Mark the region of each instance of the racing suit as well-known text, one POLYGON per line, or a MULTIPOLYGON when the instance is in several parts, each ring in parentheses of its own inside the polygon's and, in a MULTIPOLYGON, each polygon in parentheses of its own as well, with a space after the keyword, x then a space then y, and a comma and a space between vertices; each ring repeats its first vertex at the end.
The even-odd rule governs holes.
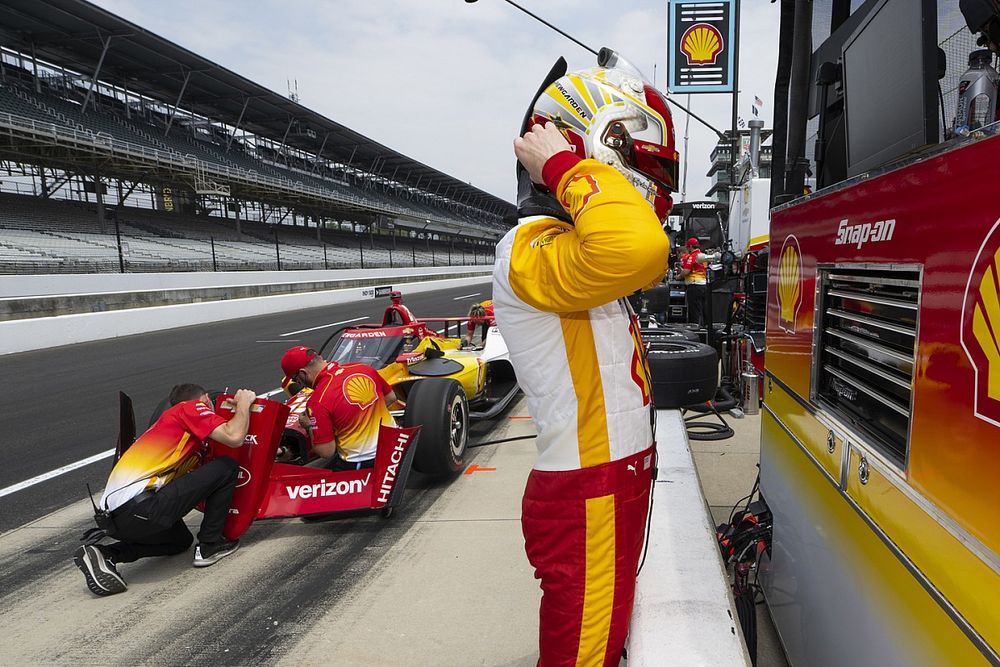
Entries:
POLYGON ((706 263, 714 257, 705 254, 700 249, 696 248, 691 251, 681 255, 681 268, 689 272, 684 278, 686 286, 686 294, 687 318, 688 322, 701 326, 705 325, 705 310, 707 290, 707 278, 706 263))
POLYGON ((547 216, 524 217, 497 245, 493 288, 495 315, 537 429, 538 458, 528 478, 522 504, 522 527, 527 555, 541 583, 539 665, 618 665, 632 612, 637 566, 643 540, 654 461, 649 376, 634 315, 623 296, 658 282, 667 270, 669 243, 650 205, 622 175, 610 167, 563 150, 548 160, 543 171, 544 180, 574 223, 547 216))

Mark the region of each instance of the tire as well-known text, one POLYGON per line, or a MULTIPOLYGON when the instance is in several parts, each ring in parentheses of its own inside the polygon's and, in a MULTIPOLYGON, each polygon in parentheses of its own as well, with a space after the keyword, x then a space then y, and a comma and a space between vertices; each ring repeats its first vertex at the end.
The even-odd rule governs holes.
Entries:
POLYGON ((689 330, 669 329, 645 329, 640 331, 641 338, 645 343, 664 342, 671 342, 679 340, 683 340, 695 342, 699 342, 700 339, 697 333, 689 330))
POLYGON ((700 328, 697 324, 689 323, 667 323, 663 325, 662 324, 662 328, 670 330, 681 331, 690 331, 697 332, 700 328))
POLYGON ((439 477, 452 475, 464 469, 465 465, 464 456, 468 442, 468 404, 464 392, 458 382, 451 379, 437 378, 426 378, 414 383, 408 394, 403 420, 404 427, 421 426, 413 463, 415 469, 425 474, 439 477))
POLYGON ((648 353, 648 359, 651 372, 653 403, 657 409, 672 409, 706 402, 714 398, 718 384, 718 358, 715 350, 709 346, 689 341, 678 340, 651 343, 648 353))

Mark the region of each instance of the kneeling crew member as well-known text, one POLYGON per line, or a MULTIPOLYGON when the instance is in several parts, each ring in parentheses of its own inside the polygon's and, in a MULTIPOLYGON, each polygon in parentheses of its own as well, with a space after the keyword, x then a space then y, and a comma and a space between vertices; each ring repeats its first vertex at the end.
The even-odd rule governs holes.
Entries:
POLYGON ((493 300, 486 300, 480 303, 474 304, 470 307, 468 318, 477 318, 476 320, 470 319, 467 324, 466 333, 463 337, 463 346, 471 346, 477 324, 481 325, 481 339, 484 344, 489 327, 495 326, 493 300))
POLYGON ((313 389, 308 402, 309 424, 313 451, 318 455, 328 459, 326 467, 334 471, 349 470, 373 467, 378 441, 380 424, 395 426, 395 422, 387 407, 397 400, 393 390, 377 371, 364 364, 340 364, 326 361, 314 350, 298 345, 288 350, 280 361, 287 382, 295 382, 313 389))
POLYGON ((222 533, 236 483, 238 466, 234 458, 219 457, 198 468, 208 438, 232 448, 243 446, 249 423, 249 408, 256 398, 255 392, 243 388, 235 393, 236 413, 229 421, 215 413, 206 390, 195 383, 174 386, 169 397, 171 405, 148 430, 135 441, 114 466, 101 501, 101 508, 109 512, 114 526, 109 535, 119 541, 109 545, 94 544, 80 547, 75 553, 74 562, 84 574, 88 588, 97 595, 105 596, 125 591, 128 586, 115 565, 147 557, 180 554, 190 547, 193 537, 182 518, 203 500, 204 512, 193 562, 195 567, 208 566, 237 550, 239 541, 225 541, 222 533))

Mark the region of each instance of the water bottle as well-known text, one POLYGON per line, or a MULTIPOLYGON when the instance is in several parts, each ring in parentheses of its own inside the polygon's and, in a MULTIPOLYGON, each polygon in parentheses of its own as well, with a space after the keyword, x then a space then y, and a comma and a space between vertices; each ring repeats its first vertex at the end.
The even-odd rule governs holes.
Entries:
POLYGON ((996 120, 996 107, 999 75, 991 65, 992 55, 990 50, 974 50, 969 56, 969 68, 960 78, 957 110, 954 123, 955 134, 965 134, 990 124, 996 120))

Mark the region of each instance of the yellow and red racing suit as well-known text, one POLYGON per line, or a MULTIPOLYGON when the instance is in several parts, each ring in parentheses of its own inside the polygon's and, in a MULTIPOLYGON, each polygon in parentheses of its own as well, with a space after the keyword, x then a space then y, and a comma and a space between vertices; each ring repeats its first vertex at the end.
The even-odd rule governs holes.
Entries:
POLYGON ((643 538, 654 461, 649 378, 635 319, 623 296, 658 283, 667 270, 669 243, 651 207, 619 172, 594 160, 580 160, 571 152, 560 152, 546 163, 542 177, 573 220, 573 224, 545 216, 526 217, 497 244, 493 290, 495 315, 538 432, 538 459, 528 479, 522 506, 522 526, 527 554, 543 591, 540 613, 539 665, 617 665, 621 656, 633 605, 636 571, 643 538))

